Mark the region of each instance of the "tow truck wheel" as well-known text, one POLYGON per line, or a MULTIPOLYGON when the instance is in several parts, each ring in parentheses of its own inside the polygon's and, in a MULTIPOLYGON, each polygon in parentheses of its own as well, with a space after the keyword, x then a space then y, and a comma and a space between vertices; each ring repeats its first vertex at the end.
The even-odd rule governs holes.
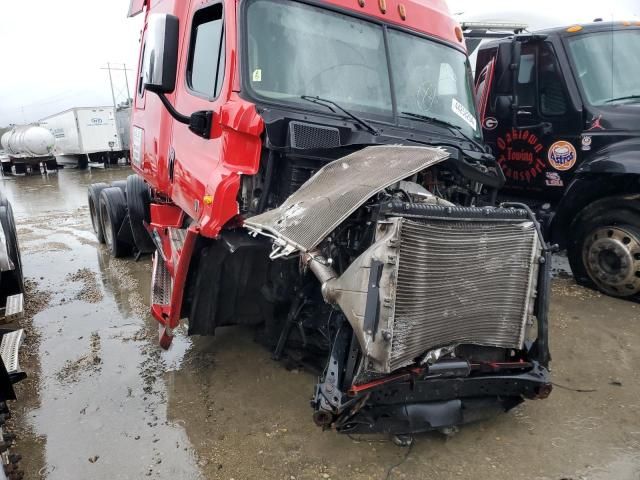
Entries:
POLYGON ((118 234, 126 217, 126 200, 123 191, 118 187, 110 187, 104 189, 100 194, 99 211, 105 242, 111 253, 115 257, 122 257, 130 254, 130 245, 118 239, 118 234))
POLYGON ((127 204, 132 231, 136 247, 141 253, 152 253, 156 248, 144 224, 151 222, 150 213, 150 209, 151 197, 149 187, 140 176, 134 174, 127 177, 126 186, 128 192, 127 199, 127 204))
POLYGON ((97 238, 100 243, 105 243, 100 216, 99 205, 99 199, 101 191, 110 186, 106 183, 103 182, 92 184, 88 187, 88 203, 90 211, 91 221, 94 232, 97 238))
POLYGON ((572 228, 575 232, 569 246, 569 260, 575 279, 580 282, 593 285, 606 294, 618 297, 629 297, 640 293, 640 205, 635 205, 627 198, 613 197, 598 201, 588 207, 573 221, 572 228))

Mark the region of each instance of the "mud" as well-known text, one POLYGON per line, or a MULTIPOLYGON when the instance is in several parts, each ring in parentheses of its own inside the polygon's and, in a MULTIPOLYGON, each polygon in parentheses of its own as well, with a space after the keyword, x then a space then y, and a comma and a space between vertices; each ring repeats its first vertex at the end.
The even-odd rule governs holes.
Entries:
POLYGON ((315 377, 302 370, 290 370, 271 360, 269 352, 255 342, 252 330, 230 327, 221 329, 215 338, 187 338, 181 329, 168 352, 157 348, 157 327, 148 314, 150 258, 138 261, 112 259, 92 235, 86 200, 86 184, 125 178, 129 170, 120 168, 95 171, 64 170, 55 175, 5 179, 1 181, 16 213, 25 271, 29 280, 27 340, 21 352, 21 365, 31 376, 19 386, 13 425, 18 432, 18 448, 27 479, 131 479, 146 478, 169 479, 404 479, 595 479, 638 480, 640 471, 640 305, 607 297, 576 285, 566 274, 566 262, 559 258, 551 308, 551 338, 553 379, 558 385, 548 400, 527 402, 510 413, 463 429, 449 438, 436 433, 417 436, 411 449, 396 446, 383 437, 350 437, 322 431, 312 424, 309 402, 315 377), (42 248, 47 242, 67 248, 42 248))

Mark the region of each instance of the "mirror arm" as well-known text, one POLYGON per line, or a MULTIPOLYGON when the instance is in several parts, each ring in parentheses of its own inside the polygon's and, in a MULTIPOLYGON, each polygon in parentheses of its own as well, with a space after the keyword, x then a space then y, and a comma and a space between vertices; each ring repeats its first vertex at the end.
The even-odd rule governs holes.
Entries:
POLYGON ((156 93, 165 107, 173 118, 180 123, 190 125, 190 117, 182 114, 177 111, 169 101, 163 93, 156 93))
POLYGON ((203 138, 209 139, 213 121, 213 111, 198 111, 189 116, 183 115, 176 110, 163 93, 155 92, 169 113, 177 122, 188 125, 190 131, 203 138))
POLYGON ((511 45, 511 63, 509 67, 512 72, 512 125, 517 125, 518 96, 517 95, 518 80, 519 66, 520 61, 518 53, 518 47, 517 40, 514 38, 511 45))

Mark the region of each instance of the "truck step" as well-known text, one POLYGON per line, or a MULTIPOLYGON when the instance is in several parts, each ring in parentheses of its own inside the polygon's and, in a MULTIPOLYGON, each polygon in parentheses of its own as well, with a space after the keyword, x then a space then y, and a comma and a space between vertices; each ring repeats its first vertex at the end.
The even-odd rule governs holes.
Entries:
POLYGON ((163 259, 159 254, 155 254, 154 257, 153 267, 151 300, 154 305, 170 305, 172 287, 172 279, 163 259))
POLYGON ((0 355, 5 365, 7 372, 10 374, 19 372, 18 355, 19 349, 24 337, 24 333, 23 328, 3 335, 0 345, 0 355))
POLYGON ((24 297, 22 293, 18 293, 20 294, 12 295, 7 297, 4 315, 4 323, 10 323, 14 321, 19 320, 23 318, 24 308, 24 297))

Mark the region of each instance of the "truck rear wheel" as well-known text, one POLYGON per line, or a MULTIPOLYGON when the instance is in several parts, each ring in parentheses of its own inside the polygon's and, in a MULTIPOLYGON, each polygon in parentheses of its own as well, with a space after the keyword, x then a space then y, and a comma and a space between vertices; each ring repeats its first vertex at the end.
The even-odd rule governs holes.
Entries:
POLYGON ((573 222, 570 230, 573 234, 569 244, 568 252, 569 260, 574 276, 578 282, 595 286, 604 293, 617 297, 630 297, 640 293, 640 207, 639 198, 621 197, 610 197, 595 202, 584 209, 573 222))
POLYGON ((133 236, 136 247, 141 253, 152 253, 156 248, 144 224, 151 222, 150 209, 151 197, 149 187, 140 176, 134 174, 127 177, 126 186, 128 192, 127 199, 127 203, 133 236))
POLYGON ((123 191, 117 187, 104 188, 100 194, 99 209, 105 243, 114 257, 122 257, 130 254, 130 245, 118 239, 118 233, 126 217, 126 200, 123 191))
POLYGON ((125 180, 118 180, 111 183, 111 185, 112 187, 116 187, 120 188, 125 195, 126 198, 127 194, 127 181, 125 180))
POLYGON ((106 183, 102 182, 100 183, 91 184, 88 188, 88 203, 90 211, 91 220, 93 229, 99 243, 105 243, 105 241, 100 217, 99 200, 101 191, 110 186, 106 183))

